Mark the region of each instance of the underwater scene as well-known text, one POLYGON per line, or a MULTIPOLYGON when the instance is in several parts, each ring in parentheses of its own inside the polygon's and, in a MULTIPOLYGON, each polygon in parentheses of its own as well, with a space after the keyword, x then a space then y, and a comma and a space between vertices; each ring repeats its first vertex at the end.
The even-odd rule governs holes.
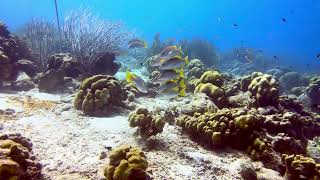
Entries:
POLYGON ((0 4, 0 180, 298 180, 320 180, 320 0, 124 0, 2 0, 0 4))

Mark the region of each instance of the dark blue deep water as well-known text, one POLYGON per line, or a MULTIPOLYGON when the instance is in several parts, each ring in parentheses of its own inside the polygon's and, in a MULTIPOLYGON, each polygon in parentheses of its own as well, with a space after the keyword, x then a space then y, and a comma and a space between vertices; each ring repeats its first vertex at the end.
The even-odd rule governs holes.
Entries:
MULTIPOLYGON (((112 20, 121 20, 131 28, 136 30, 140 35, 150 43, 155 33, 160 32, 163 39, 169 38, 184 39, 200 38, 209 40, 218 48, 220 52, 224 52, 236 47, 243 46, 262 49, 264 54, 271 57, 275 56, 279 57, 280 63, 293 66, 297 70, 320 72, 320 58, 315 57, 320 53, 320 0, 209 0, 94 0, 57 0, 60 12, 60 18, 63 19, 64 15, 67 11, 81 7, 89 7, 102 17, 112 20), (304 68, 306 64, 310 64, 312 68, 308 69, 304 68)), ((54 0, 2 0, 0 8, 0 19, 5 21, 11 30, 15 30, 33 17, 41 17, 51 21, 55 21, 54 0)))

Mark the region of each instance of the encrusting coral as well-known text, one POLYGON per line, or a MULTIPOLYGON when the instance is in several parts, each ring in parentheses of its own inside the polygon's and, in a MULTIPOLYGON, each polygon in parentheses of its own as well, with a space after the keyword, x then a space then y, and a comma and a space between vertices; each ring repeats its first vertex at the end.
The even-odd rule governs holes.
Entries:
POLYGON ((82 110, 85 114, 90 115, 105 115, 110 113, 117 109, 115 107, 123 107, 124 105, 123 101, 125 96, 125 92, 123 90, 119 81, 115 77, 106 75, 97 75, 92 77, 85 79, 82 83, 79 90, 76 95, 74 105, 77 110, 82 110))
POLYGON ((120 147, 113 150, 112 151, 109 157, 110 159, 109 165, 107 165, 104 169, 104 175, 107 179, 108 180, 144 180, 148 177, 149 177, 147 173, 146 174, 146 170, 148 167, 148 163, 145 156, 144 152, 143 152, 137 148, 135 148, 127 146, 122 146, 124 147, 120 147))
POLYGON ((35 157, 31 155, 32 145, 28 139, 24 138, 19 134, 6 134, 4 135, 0 135, 0 179, 21 179, 25 180, 38 179, 41 174, 41 164, 35 162, 35 157))
POLYGON ((140 108, 135 111, 136 112, 131 113, 129 117, 130 127, 138 127, 139 132, 141 136, 148 137, 155 135, 162 132, 165 124, 165 122, 161 116, 157 115, 156 116, 153 112, 149 112, 147 109, 143 108, 140 108))
POLYGON ((266 74, 264 74, 259 72, 255 72, 249 76, 245 76, 241 81, 241 88, 244 92, 248 90, 252 93, 256 100, 259 107, 263 107, 265 106, 272 105, 276 106, 278 105, 279 91, 279 83, 277 79, 273 76, 266 74))
POLYGON ((290 180, 304 179, 313 180, 319 180, 320 178, 320 164, 317 164, 312 158, 301 156, 303 155, 286 155, 284 154, 282 158, 285 164, 286 168, 285 179, 290 180))

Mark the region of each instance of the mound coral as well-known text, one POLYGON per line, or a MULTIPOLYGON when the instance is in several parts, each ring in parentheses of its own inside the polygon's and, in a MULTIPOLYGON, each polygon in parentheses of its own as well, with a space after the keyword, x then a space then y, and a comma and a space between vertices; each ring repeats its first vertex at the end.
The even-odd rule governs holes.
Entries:
POLYGON ((109 180, 144 180, 149 176, 146 172, 148 165, 145 154, 140 150, 139 149, 126 146, 125 146, 114 149, 109 156, 110 160, 109 165, 107 165, 104 169, 104 176, 109 180))
POLYGON ((250 144, 250 142, 253 142, 255 138, 253 134, 253 131, 258 129, 263 121, 264 120, 262 116, 256 115, 254 111, 248 112, 238 109, 224 109, 214 113, 209 113, 197 114, 196 112, 194 116, 182 115, 176 119, 176 123, 192 135, 199 137, 206 142, 215 146, 229 146, 241 149, 247 148, 250 144))
POLYGON ((97 75, 86 79, 83 81, 78 92, 77 93, 75 98, 74 105, 77 110, 82 110, 85 114, 90 115, 105 115, 110 113, 116 109, 116 107, 123 107, 124 105, 123 101, 125 97, 125 93, 122 88, 120 83, 117 79, 112 76, 104 75, 97 75))
POLYGON ((31 154, 32 146, 29 139, 24 138, 19 134, 10 134, 6 135, 1 135, 0 138, 0 179, 26 179, 24 180, 38 179, 41 174, 41 165, 33 160, 36 158, 31 154))
POLYGON ((228 101, 226 97, 225 92, 223 89, 216 86, 210 83, 200 83, 195 89, 194 93, 204 93, 209 97, 210 97, 215 104, 219 107, 225 107, 228 105, 228 101))
POLYGON ((273 76, 267 74, 263 74, 259 72, 255 72, 249 76, 245 76, 241 81, 241 88, 244 92, 248 90, 254 95, 256 100, 259 107, 262 107, 270 105, 274 105, 274 106, 278 105, 279 91, 279 83, 277 79, 273 76))
POLYGON ((201 83, 210 83, 218 87, 221 87, 222 86, 224 81, 222 75, 217 71, 207 71, 201 75, 200 80, 201 83))
POLYGON ((155 135, 162 132, 165 124, 165 122, 162 117, 158 116, 144 108, 139 108, 134 112, 130 114, 129 118, 130 126, 133 127, 138 127, 140 135, 147 137, 154 135, 155 135))
POLYGON ((285 179, 289 180, 304 179, 311 179, 315 180, 320 179, 320 164, 316 164, 314 160, 312 158, 301 156, 303 155, 283 155, 283 160, 285 164, 286 168, 285 179))

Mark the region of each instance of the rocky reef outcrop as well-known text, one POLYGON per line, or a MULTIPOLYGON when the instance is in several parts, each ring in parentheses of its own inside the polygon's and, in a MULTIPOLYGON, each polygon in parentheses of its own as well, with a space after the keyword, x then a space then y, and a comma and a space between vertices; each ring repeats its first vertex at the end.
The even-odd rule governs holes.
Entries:
POLYGON ((124 107, 124 101, 126 96, 125 92, 122 88, 120 83, 115 77, 106 75, 98 75, 90 77, 84 80, 80 86, 80 88, 77 93, 74 101, 74 105, 76 109, 84 112, 84 114, 91 115, 96 115, 96 116, 109 114, 117 111, 118 108, 124 107))
POLYGON ((0 136, 0 179, 19 179, 28 180, 39 179, 41 175, 41 169, 42 165, 35 161, 35 157, 32 154, 32 144, 29 139, 25 138, 19 134, 5 134, 0 136))
POLYGON ((145 154, 140 149, 131 147, 129 146, 122 146, 124 147, 119 147, 113 150, 112 151, 109 157, 110 159, 109 164, 104 167, 104 176, 105 176, 107 180, 144 180, 148 178, 149 177, 146 171, 148 167, 148 163, 145 154))
POLYGON ((2 22, 0 22, 0 82, 7 81, 11 82, 16 80, 19 71, 24 71, 31 76, 35 74, 36 68, 34 64, 29 61, 27 66, 26 64, 26 60, 22 61, 20 60, 25 59, 29 60, 33 59, 31 55, 30 49, 27 48, 26 43, 25 43, 17 37, 10 33, 6 25, 2 22))

